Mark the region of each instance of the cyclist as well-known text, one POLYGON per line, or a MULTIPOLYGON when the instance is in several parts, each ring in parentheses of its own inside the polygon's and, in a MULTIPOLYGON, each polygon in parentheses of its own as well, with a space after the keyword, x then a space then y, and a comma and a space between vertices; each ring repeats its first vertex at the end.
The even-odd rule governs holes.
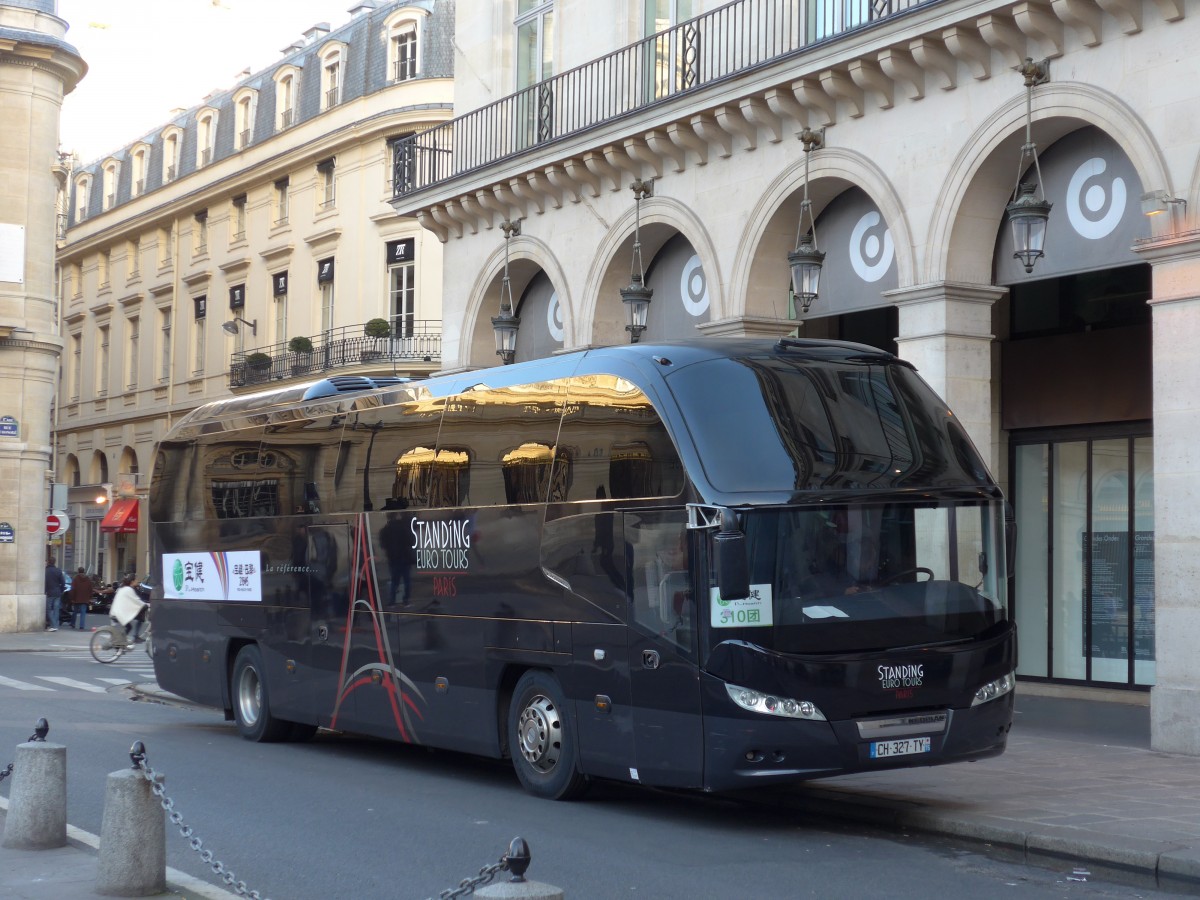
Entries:
POLYGON ((110 611, 111 618, 125 627, 127 637, 136 643, 141 642, 140 631, 141 623, 145 622, 148 605, 139 595, 134 587, 135 575, 131 573, 123 577, 114 597, 110 611))

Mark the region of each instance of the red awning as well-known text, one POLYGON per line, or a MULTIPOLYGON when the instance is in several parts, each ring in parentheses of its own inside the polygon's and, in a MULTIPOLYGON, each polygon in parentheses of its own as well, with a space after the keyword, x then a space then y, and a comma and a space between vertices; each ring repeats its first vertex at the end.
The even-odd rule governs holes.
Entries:
POLYGON ((107 533, 138 533, 138 498, 123 498, 115 500, 101 523, 101 531, 107 533))

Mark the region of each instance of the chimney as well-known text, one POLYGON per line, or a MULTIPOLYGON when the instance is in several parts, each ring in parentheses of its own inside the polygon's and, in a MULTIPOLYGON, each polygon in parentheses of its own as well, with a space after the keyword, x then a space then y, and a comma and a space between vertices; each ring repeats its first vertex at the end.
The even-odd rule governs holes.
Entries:
POLYGON ((296 40, 291 44, 286 47, 281 49, 281 53, 286 56, 304 47, 305 46, 304 42, 300 40, 296 40))
POLYGON ((351 16, 357 16, 375 9, 376 7, 374 0, 361 0, 347 10, 351 16))
POLYGON ((329 23, 318 23, 304 32, 304 36, 307 42, 311 43, 321 38, 329 33, 331 29, 329 23))

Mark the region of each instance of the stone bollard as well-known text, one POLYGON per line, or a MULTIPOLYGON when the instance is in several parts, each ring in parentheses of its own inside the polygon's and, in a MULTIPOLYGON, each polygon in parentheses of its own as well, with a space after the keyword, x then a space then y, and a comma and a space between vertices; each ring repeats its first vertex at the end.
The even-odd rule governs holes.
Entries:
POLYGON ((507 881, 486 886, 475 891, 474 896, 480 898, 521 898, 521 900, 563 900, 564 894, 562 889, 538 882, 530 881, 507 881))
POLYGON ((485 886, 475 891, 475 896, 482 898, 510 898, 522 900, 564 900, 564 891, 551 885, 525 880, 524 875, 531 861, 531 853, 527 843, 522 837, 516 837, 510 843, 509 850, 504 859, 512 876, 508 881, 485 886))
POLYGON ((101 827, 96 893, 106 896, 131 897, 150 896, 166 891, 165 812, 141 769, 129 769, 108 774, 101 827))
POLYGON ((32 740, 17 746, 13 765, 12 784, 2 846, 17 849, 50 849, 66 846, 66 746, 40 740, 32 740))

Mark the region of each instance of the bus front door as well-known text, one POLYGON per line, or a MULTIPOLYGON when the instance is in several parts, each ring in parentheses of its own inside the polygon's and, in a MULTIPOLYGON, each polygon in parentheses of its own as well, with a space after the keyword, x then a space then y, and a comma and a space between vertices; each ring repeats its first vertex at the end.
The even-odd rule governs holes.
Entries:
POLYGON ((630 612, 629 666, 632 695, 636 769, 636 780, 664 787, 701 787, 703 775, 703 737, 697 653, 696 611, 690 575, 688 537, 685 512, 679 510, 625 513, 626 552, 628 556, 630 612))

